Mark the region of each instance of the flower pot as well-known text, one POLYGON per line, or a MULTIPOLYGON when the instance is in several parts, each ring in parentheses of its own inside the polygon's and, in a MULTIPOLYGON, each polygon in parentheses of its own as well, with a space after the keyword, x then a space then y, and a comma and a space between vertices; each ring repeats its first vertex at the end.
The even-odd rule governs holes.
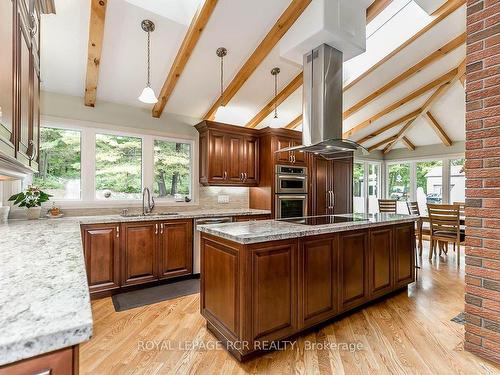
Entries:
POLYGON ((0 207, 0 224, 7 223, 8 219, 9 212, 10 210, 10 206, 4 206, 0 207))
POLYGON ((31 207, 29 208, 28 208, 26 213, 27 215, 27 219, 29 220, 40 219, 41 207, 31 207))

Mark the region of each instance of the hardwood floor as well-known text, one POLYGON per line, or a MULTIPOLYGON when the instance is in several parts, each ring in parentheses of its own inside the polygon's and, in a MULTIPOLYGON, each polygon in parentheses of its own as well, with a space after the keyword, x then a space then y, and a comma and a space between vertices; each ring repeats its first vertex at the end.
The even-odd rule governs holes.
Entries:
POLYGON ((457 271, 455 255, 451 249, 448 256, 433 261, 427 260, 428 248, 426 246, 422 259, 423 264, 417 282, 410 285, 408 291, 359 311, 309 334, 298 338, 293 347, 283 351, 275 351, 243 364, 238 363, 223 348, 209 349, 208 345, 215 345, 216 339, 207 330, 203 319, 199 313, 199 295, 188 296, 119 313, 115 312, 110 298, 94 301, 92 305, 94 320, 94 337, 80 347, 80 374, 293 374, 500 374, 500 367, 463 350, 464 326, 449 320, 462 311, 464 306, 464 260, 457 271), (363 349, 354 352, 332 348, 307 348, 313 344, 358 343, 363 349), (193 341, 206 347, 186 348, 193 341))

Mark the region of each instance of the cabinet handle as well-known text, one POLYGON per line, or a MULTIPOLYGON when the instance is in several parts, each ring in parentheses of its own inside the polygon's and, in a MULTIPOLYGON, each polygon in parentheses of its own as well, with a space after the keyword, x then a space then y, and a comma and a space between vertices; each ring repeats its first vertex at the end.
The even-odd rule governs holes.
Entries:
POLYGON ((226 180, 227 178, 227 171, 224 171, 223 175, 223 179, 226 180))
POLYGON ((51 375, 52 373, 52 369, 45 369, 47 370, 43 370, 39 372, 32 374, 35 375, 51 375))
POLYGON ((159 234, 158 233, 158 224, 155 224, 155 235, 159 234))
POLYGON ((247 176, 248 176, 246 171, 245 173, 244 171, 244 182, 246 182, 248 178, 247 176))
POLYGON ((334 208, 335 204, 335 196, 333 191, 331 191, 332 201, 332 208, 334 208))
POLYGON ((162 222, 160 225, 160 234, 163 234, 164 230, 164 225, 162 222))
POLYGON ((295 153, 294 152, 292 156, 293 160, 293 163, 297 162, 296 161, 295 153))
POLYGON ((120 227, 118 226, 116 226, 116 237, 119 238, 120 236, 120 227))
POLYGON ((31 148, 31 155, 29 156, 29 160, 32 161, 34 161, 35 160, 37 155, 37 151, 33 140, 31 140, 29 141, 29 145, 31 148))
POLYGON ((243 181, 244 179, 244 174, 242 171, 240 174, 240 180, 243 181))

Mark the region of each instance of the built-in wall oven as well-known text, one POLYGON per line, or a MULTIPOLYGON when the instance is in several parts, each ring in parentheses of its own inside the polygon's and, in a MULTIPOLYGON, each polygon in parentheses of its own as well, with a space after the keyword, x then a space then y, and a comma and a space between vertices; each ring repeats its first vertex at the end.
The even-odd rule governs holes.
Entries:
POLYGON ((307 195, 308 189, 307 172, 307 168, 305 167, 282 165, 276 165, 275 182, 275 216, 279 219, 283 218, 302 217, 307 215, 307 195))

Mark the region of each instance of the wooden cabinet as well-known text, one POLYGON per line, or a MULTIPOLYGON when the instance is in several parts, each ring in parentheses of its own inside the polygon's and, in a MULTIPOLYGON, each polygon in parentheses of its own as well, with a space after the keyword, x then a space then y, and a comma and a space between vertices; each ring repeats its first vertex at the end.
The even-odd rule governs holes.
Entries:
POLYGON ((375 228, 370 230, 370 293, 371 297, 385 294, 394 288, 394 265, 393 242, 393 227, 383 227, 381 228, 375 228))
POLYGON ((408 249, 415 249, 414 223, 397 226, 394 231, 395 271, 395 282, 396 286, 401 286, 413 281, 415 276, 415 257, 413 252, 408 251, 408 249))
POLYGON ((306 239, 299 246, 298 296, 299 304, 299 323, 301 327, 307 327, 328 319, 337 313, 337 282, 338 276, 337 253, 337 237, 326 236, 326 237, 315 239, 306 239))
POLYGON ((271 215, 269 214, 265 214, 261 215, 251 215, 237 216, 233 217, 233 221, 238 222, 250 221, 265 220, 269 220, 271 219, 271 215))
POLYGON ((352 160, 352 156, 343 159, 327 160, 318 156, 310 156, 308 165, 309 167, 309 215, 324 215, 352 213, 352 171, 353 165, 352 160))
POLYGON ((158 258, 157 254, 159 227, 158 222, 135 222, 131 223, 122 223, 121 252, 122 274, 122 286, 126 286, 148 282, 158 279, 158 258))
POLYGON ((159 275, 160 279, 173 277, 190 274, 192 273, 193 256, 193 222, 190 218, 186 220, 176 220, 161 222, 160 225, 159 264, 159 275))
POLYGON ((358 230, 360 231, 341 232, 339 238, 339 310, 344 311, 357 306, 368 300, 369 296, 369 245, 368 230, 358 230))
POLYGON ((200 134, 200 182, 204 185, 256 186, 259 182, 259 138, 254 134, 254 130, 217 123, 209 121, 204 121, 196 126, 200 134))
POLYGON ((94 225, 82 225, 82 235, 85 261, 86 265, 89 288, 91 293, 106 290, 112 290, 120 287, 119 251, 120 249, 119 243, 120 225, 108 224, 98 224, 94 225))
MULTIPOLYGON (((283 152, 277 152, 275 155, 275 164, 298 165, 305 165, 306 156, 303 152, 297 151, 287 151, 283 152)), ((294 137, 280 136, 278 135, 274 137, 275 149, 278 150, 285 148, 298 146, 302 144, 301 140, 294 137)))
POLYGON ((38 171, 39 133, 40 120, 39 111, 40 85, 40 22, 41 10, 39 1, 31 0, 5 0, 0 6, 0 39, 3 50, 2 60, 0 64, 0 158, 14 161, 16 165, 33 171, 38 171))

